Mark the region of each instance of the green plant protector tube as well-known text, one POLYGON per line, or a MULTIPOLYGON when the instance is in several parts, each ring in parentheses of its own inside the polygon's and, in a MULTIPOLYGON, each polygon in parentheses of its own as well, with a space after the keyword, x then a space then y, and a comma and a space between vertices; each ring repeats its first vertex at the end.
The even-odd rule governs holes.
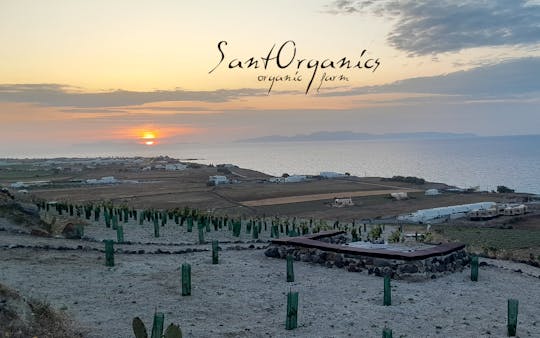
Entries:
POLYGON ((77 224, 76 227, 76 233, 79 238, 83 238, 84 236, 84 225, 80 224, 77 224))
POLYGON ((203 244, 205 243, 204 234, 204 229, 203 227, 199 227, 198 230, 198 236, 199 244, 203 244))
POLYGON ((187 263, 183 263, 185 264, 182 264, 182 278, 181 282, 182 286, 182 296, 187 296, 191 295, 191 265, 187 263))
POLYGON ((118 220, 117 215, 113 215, 112 218, 112 229, 115 230, 117 229, 118 224, 118 220))
POLYGON ((298 292, 289 292, 287 295, 287 309, 286 324, 286 328, 287 330, 291 330, 297 328, 298 303, 298 292))
POLYGON ((294 282, 294 275, 293 262, 293 258, 291 255, 287 255, 286 260, 287 263, 286 268, 286 281, 289 282, 294 282))
POLYGON ((104 240, 105 246, 105 265, 108 266, 114 266, 114 249, 113 240, 104 240))
POLYGON ((160 237, 159 226, 160 225, 156 222, 158 221, 154 221, 154 237, 156 238, 160 237))
POLYGON ((122 225, 118 225, 117 228, 117 243, 123 243, 124 241, 124 236, 123 227, 122 225))
POLYGON ((219 263, 218 252, 218 242, 217 240, 213 240, 212 243, 212 264, 217 264, 219 263))
POLYGON ((164 325, 164 314, 161 312, 156 312, 154 315, 151 338, 162 338, 164 325))
POLYGON ((507 317, 508 315, 507 322, 508 336, 516 336, 517 327, 518 307, 519 302, 515 299, 508 299, 508 312, 507 317))
POLYGON ((478 256, 473 256, 471 259, 471 281, 478 281, 478 268, 479 270, 478 256))
POLYGON ((383 304, 386 306, 390 306, 391 304, 391 291, 390 280, 390 276, 385 276, 384 279, 384 297, 383 304))
POLYGON ((105 211, 105 215, 104 213, 105 219, 105 223, 107 228, 110 228, 111 226, 111 219, 110 215, 108 211, 105 211))
POLYGON ((259 235, 259 229, 257 225, 253 225, 252 238, 254 239, 258 239, 259 235))
POLYGON ((392 338, 392 330, 390 329, 385 327, 383 330, 382 337, 383 338, 392 338))

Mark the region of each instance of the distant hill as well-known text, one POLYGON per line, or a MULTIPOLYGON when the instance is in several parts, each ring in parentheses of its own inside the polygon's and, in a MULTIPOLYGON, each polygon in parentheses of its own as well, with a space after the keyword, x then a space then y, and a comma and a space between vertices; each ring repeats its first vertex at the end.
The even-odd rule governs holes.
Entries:
POLYGON ((399 133, 373 134, 348 131, 339 131, 333 132, 322 131, 309 134, 302 134, 291 136, 272 135, 240 140, 235 142, 287 142, 310 141, 328 141, 351 140, 380 140, 403 139, 437 139, 460 138, 464 138, 477 137, 477 135, 470 133, 454 133, 432 132, 399 133))

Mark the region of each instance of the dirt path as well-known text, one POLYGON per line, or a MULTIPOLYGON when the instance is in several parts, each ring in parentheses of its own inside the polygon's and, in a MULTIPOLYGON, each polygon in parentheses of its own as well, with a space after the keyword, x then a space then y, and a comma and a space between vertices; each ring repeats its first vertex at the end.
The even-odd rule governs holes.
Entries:
POLYGON ((313 201, 331 199, 337 198, 358 197, 364 196, 387 195, 393 193, 406 191, 407 192, 419 192, 423 190, 403 188, 399 190, 387 190, 355 191, 334 193, 316 194, 293 196, 252 200, 239 202, 243 205, 252 207, 294 203, 313 201))

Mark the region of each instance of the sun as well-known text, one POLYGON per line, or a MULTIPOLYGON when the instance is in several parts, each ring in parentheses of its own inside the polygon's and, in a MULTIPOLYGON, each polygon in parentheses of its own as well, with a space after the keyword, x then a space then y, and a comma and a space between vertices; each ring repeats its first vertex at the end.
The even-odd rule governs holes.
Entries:
POLYGON ((141 137, 142 143, 148 146, 152 146, 156 144, 156 133, 152 131, 144 131, 141 137))

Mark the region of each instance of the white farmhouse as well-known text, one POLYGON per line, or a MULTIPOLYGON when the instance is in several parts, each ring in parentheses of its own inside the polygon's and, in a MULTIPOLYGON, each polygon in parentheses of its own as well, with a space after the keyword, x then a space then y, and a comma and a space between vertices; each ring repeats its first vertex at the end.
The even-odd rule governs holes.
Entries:
POLYGON ((320 172, 320 176, 324 178, 332 178, 343 177, 346 175, 344 174, 343 174, 335 172, 330 172, 324 171, 326 172, 320 172))
POLYGON ((98 179, 90 179, 86 180, 86 183, 89 184, 111 184, 118 183, 118 180, 116 179, 112 176, 108 176, 98 179))
POLYGON ((428 196, 432 196, 439 195, 440 193, 438 189, 428 189, 425 191, 425 195, 428 196))
POLYGON ((403 221, 417 223, 423 223, 428 221, 432 221, 438 219, 449 218, 453 218, 464 217, 470 212, 479 210, 488 209, 495 207, 496 203, 494 202, 480 202, 477 203, 458 205, 419 210, 411 214, 398 216, 398 220, 403 221))
POLYGON ((16 182, 9 185, 11 186, 9 187, 14 188, 25 188, 29 186, 23 182, 16 182))
POLYGON ((187 165, 179 163, 174 163, 176 164, 166 164, 165 166, 165 170, 170 171, 178 171, 185 170, 187 167, 187 165))
POLYGON ((305 175, 292 175, 287 177, 286 176, 285 181, 286 183, 299 182, 305 181, 307 178, 307 176, 305 175))
POLYGON ((217 175, 213 175, 215 176, 209 176, 209 178, 208 183, 212 185, 226 184, 229 183, 229 179, 225 176, 217 175))

